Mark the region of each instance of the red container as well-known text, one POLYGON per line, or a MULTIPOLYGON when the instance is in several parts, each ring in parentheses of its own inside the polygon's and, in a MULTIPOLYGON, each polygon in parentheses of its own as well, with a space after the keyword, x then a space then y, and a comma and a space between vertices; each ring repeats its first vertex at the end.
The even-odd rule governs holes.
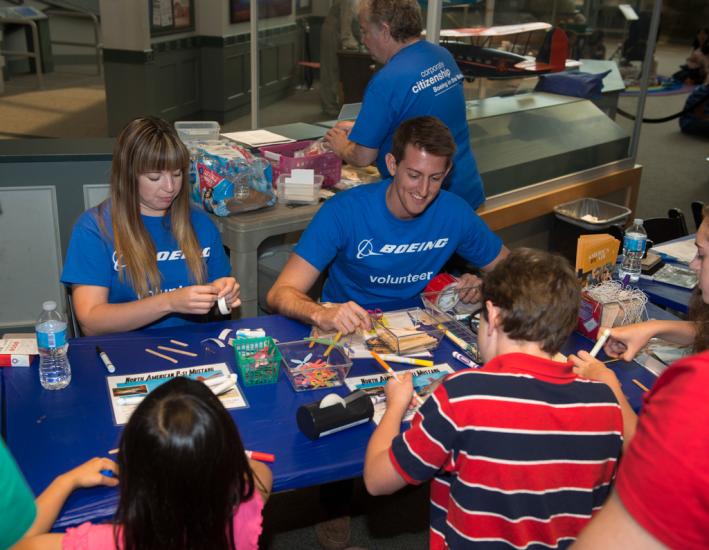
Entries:
POLYGON ((324 176, 323 187, 330 187, 339 182, 341 173, 342 161, 334 152, 328 152, 316 155, 300 157, 293 157, 295 152, 307 148, 313 140, 306 140, 290 143, 265 146, 258 148, 271 165, 273 170, 273 180, 274 188, 279 175, 288 174, 294 169, 313 169, 315 173, 324 176))

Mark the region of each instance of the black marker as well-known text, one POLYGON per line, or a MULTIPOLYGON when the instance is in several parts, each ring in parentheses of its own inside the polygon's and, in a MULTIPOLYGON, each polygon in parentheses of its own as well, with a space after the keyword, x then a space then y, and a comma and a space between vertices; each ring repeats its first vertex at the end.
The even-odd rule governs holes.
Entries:
POLYGON ((106 353, 98 346, 96 346, 96 351, 106 368, 109 373, 115 373, 115 367, 106 353))

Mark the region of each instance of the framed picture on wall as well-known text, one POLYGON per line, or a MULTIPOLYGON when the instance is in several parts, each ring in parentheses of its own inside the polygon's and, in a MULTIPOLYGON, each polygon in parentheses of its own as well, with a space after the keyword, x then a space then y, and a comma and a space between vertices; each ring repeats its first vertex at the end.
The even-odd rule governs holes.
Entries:
POLYGON ((308 14, 312 13, 312 0, 295 0, 296 10, 296 15, 308 14))
MULTIPOLYGON (((264 19, 281 16, 286 16, 292 14, 292 5, 291 0, 258 0, 259 19, 264 19)), ((230 22, 233 24, 247 22, 250 20, 250 0, 230 0, 230 22)))
POLYGON ((149 0, 150 14, 151 36, 161 35, 187 31, 194 29, 194 0, 149 0))

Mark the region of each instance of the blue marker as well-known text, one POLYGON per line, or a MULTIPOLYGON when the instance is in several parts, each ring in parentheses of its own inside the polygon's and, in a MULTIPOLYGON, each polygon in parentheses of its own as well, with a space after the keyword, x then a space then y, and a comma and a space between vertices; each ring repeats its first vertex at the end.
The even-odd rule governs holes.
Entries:
POLYGON ((103 469, 99 472, 103 475, 110 478, 117 478, 117 477, 113 471, 111 471, 113 470, 103 469))

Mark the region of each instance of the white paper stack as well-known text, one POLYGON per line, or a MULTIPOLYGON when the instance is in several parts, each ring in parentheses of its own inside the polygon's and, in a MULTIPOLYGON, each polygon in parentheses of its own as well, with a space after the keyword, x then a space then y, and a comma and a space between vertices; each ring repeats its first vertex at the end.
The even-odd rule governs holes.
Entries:
POLYGON ((316 186, 314 170, 310 169, 292 169, 290 176, 285 176, 279 184, 279 190, 281 185, 283 186, 282 196, 286 201, 301 202, 314 202, 318 200, 319 186, 316 186))
POLYGON ((248 131, 244 131, 225 133, 222 134, 223 137, 254 147, 258 147, 267 145, 294 142, 295 140, 279 134, 265 130, 252 130, 248 131))

